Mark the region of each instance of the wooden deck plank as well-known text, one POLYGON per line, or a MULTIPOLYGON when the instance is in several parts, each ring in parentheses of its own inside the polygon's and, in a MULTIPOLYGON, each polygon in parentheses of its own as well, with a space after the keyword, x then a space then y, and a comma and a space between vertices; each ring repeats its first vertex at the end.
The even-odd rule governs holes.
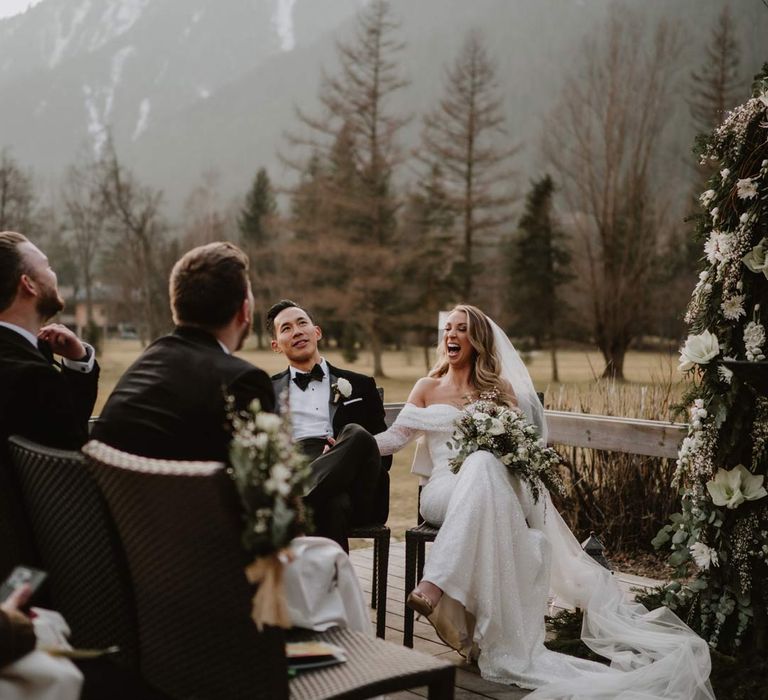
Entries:
MULTIPOLYGON (((468 663, 439 639, 432 626, 426 621, 417 618, 414 623, 414 649, 443 658, 457 666, 456 700, 476 700, 482 698, 494 700, 520 700, 528 695, 528 691, 512 686, 493 683, 482 678, 476 665, 468 663)), ((387 601, 386 640, 402 645, 404 605, 404 567, 405 543, 393 540, 390 549, 387 601)), ((352 550, 350 556, 367 600, 371 600, 373 547, 365 547, 352 550)), ((617 572, 615 576, 624 589, 628 591, 632 587, 657 585, 662 582, 617 572)), ((415 700, 427 695, 427 688, 419 688, 386 697, 395 700, 415 700)), ((376 610, 369 610, 371 622, 375 625, 376 610)))

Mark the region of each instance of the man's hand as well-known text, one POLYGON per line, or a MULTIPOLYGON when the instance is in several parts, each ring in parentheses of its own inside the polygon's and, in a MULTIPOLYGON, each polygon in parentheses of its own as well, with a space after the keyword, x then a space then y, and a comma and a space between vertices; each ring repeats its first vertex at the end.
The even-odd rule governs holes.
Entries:
POLYGON ((332 436, 328 436, 327 439, 327 443, 324 448, 323 450, 323 454, 324 454, 330 450, 336 443, 336 441, 332 436))
POLYGON ((29 624, 29 618, 20 611, 20 608, 24 606, 29 599, 32 590, 28 584, 23 584, 15 589, 13 593, 0 605, 0 609, 8 615, 9 619, 13 622, 24 624, 29 624))
POLYGON ((69 360, 76 361, 83 361, 86 357, 86 350, 84 346, 77 336, 70 330, 62 324, 50 324, 40 329, 38 334, 38 338, 49 343, 53 352, 69 360))

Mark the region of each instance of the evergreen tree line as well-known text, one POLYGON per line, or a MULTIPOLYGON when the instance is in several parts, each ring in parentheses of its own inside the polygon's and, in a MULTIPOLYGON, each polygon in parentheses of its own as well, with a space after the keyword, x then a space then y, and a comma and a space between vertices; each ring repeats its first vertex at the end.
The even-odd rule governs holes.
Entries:
MULTIPOLYGON (((510 132, 495 61, 481 34, 470 30, 452 64, 445 68, 442 98, 424 115, 402 114, 393 106, 408 77, 401 63, 400 27, 386 0, 375 0, 359 12, 354 35, 337 45, 338 69, 321 77, 317 110, 296 109, 296 125, 286 134, 280 157, 294 172, 291 185, 276 186, 261 167, 241 204, 223 208, 217 199, 214 173, 189 196, 182 222, 172 227, 162 214, 160 192, 140 183, 121 162, 109 138, 99 157, 83 157, 68 173, 57 208, 37 207, 32 180, 6 150, 0 163, 0 229, 17 228, 42 241, 65 281, 79 289, 92 327, 94 298, 106 292, 111 299, 113 318, 134 322, 145 341, 169 327, 166 286, 170 264, 188 246, 224 238, 238 241, 251 257, 258 341, 263 347, 263 315, 271 302, 288 295, 315 311, 330 342, 338 344, 351 361, 363 346, 373 353, 375 374, 384 375, 383 350, 408 343, 425 347, 425 363, 437 338, 437 312, 459 302, 475 303, 500 321, 524 348, 544 348, 551 352, 553 379, 557 380, 556 347, 565 340, 594 342, 605 357, 605 375, 622 378, 625 352, 644 335, 676 340, 683 333, 680 318, 693 279, 699 247, 692 245, 677 202, 669 201, 670 186, 662 135, 681 64, 681 33, 665 22, 650 28, 640 14, 616 13, 585 42, 581 64, 574 66, 559 103, 542 124, 541 173, 532 180, 523 203, 514 166, 519 145, 510 132), (413 119, 421 123, 419 146, 406 152, 400 130, 413 119)), ((738 37, 727 5, 712 32, 703 64, 688 77, 690 114, 700 131, 710 130, 741 97, 738 37)), ((707 176, 706 166, 691 166, 690 191, 696 193, 707 176)))

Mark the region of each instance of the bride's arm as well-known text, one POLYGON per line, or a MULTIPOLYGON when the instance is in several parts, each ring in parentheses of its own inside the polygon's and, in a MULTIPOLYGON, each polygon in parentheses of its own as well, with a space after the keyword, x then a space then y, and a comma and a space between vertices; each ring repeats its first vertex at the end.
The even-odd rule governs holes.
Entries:
MULTIPOLYGON (((419 430, 402 425, 396 420, 394 424, 387 430, 374 436, 378 446, 380 454, 384 456, 393 454, 401 449, 410 442, 421 434, 419 430)), ((426 390, 429 382, 434 381, 427 378, 421 378, 414 386, 408 398, 407 403, 420 407, 425 407, 425 400, 426 390)))

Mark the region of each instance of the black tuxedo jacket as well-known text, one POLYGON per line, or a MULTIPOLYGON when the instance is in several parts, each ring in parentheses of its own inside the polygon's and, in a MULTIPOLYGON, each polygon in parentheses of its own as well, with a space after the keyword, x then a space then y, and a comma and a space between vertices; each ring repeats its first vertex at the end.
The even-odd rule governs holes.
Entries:
POLYGON ((51 363, 28 340, 9 328, 0 325, 0 439, 4 448, 9 435, 17 434, 47 446, 65 449, 78 449, 88 438, 88 424, 97 396, 99 369, 97 363, 88 374, 51 363))
POLYGON ((78 449, 88 438, 88 424, 97 396, 99 369, 96 363, 90 373, 67 369, 51 362, 25 338, 12 329, 0 325, 0 541, 0 579, 4 579, 14 565, 38 563, 26 514, 22 505, 21 492, 11 470, 6 438, 12 435, 20 435, 47 446, 65 449, 78 449))
MULTIPOLYGON (((373 435, 386 431, 385 414, 383 402, 373 378, 363 374, 337 368, 327 363, 330 376, 330 384, 333 385, 340 377, 348 380, 353 388, 349 397, 341 396, 334 402, 334 391, 330 395, 329 411, 334 437, 337 437, 346 425, 353 423, 360 425, 373 435)), ((286 370, 273 376, 272 381, 275 395, 278 399, 278 405, 281 395, 289 388, 290 370, 286 370)), ((382 457, 382 464, 388 471, 392 462, 392 456, 382 457)))
POLYGON ((231 436, 227 426, 225 396, 233 395, 237 409, 245 408, 253 399, 259 399, 264 410, 274 411, 274 397, 269 375, 243 359, 226 353, 213 335, 193 327, 177 327, 174 332, 153 342, 122 377, 109 398, 92 432, 92 437, 126 452, 149 457, 182 460, 204 460, 227 461, 231 436))

